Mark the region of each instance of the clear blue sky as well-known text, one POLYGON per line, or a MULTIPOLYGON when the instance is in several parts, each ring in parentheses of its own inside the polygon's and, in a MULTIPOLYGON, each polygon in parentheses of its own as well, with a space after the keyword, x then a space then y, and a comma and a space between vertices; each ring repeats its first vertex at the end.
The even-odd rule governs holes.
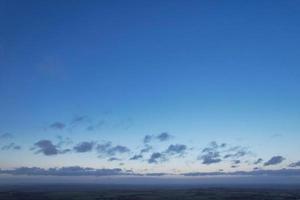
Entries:
POLYGON ((240 171, 292 168, 299 167, 300 109, 300 1, 191 1, 28 1, 0 0, 0 148, 1 169, 14 169, 22 166, 44 168, 74 166, 98 168, 119 168, 140 173, 160 172, 177 174, 191 172, 240 171), (149 144, 144 141, 146 134, 151 138, 149 144), (240 151, 246 154, 227 157, 240 151), (148 153, 140 152, 148 146, 148 153), (263 160, 253 165, 259 158, 263 160))

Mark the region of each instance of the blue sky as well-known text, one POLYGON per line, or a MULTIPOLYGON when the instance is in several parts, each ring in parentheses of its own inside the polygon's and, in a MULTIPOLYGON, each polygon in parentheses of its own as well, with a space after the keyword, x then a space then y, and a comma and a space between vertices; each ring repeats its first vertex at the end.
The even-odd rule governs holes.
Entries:
POLYGON ((300 136, 300 59, 300 3, 296 1, 71 1, 13 1, 1 0, 0 5, 0 147, 1 169, 14 170, 20 167, 33 167, 48 168, 72 166, 129 170, 135 173, 160 173, 179 174, 193 172, 232 172, 239 171, 295 169, 299 168, 300 136), (225 158, 227 154, 234 154, 240 151, 245 152, 242 156, 225 158), (76 147, 83 148, 86 144, 85 152, 77 152, 76 147), (146 147, 151 150, 142 155, 140 151, 146 147), (151 139, 151 143, 145 143, 144 138, 148 135, 151 139), (136 155, 142 156, 137 160, 129 160, 136 155), (165 140, 159 140, 160 135, 167 136, 165 140), (106 145, 106 149, 101 152, 101 146, 106 145), (263 160, 258 164, 254 164, 259 158, 263 160), (159 156, 151 162, 154 155, 159 156))

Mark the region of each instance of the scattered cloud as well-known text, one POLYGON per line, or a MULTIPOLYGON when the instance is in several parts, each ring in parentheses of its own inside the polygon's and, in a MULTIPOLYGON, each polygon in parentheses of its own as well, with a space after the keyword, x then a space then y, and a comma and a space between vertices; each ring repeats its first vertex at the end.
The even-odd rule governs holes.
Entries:
POLYGON ((142 150, 141 148, 140 154, 142 154, 150 152, 153 148, 153 147, 149 145, 145 145, 145 146, 142 150))
POLYGON ((169 140, 171 137, 171 135, 166 132, 164 132, 155 137, 160 141, 163 142, 169 140))
POLYGON ((230 152, 223 157, 225 159, 229 158, 236 159, 237 159, 245 156, 251 154, 251 152, 245 148, 244 147, 236 146, 234 147, 233 147, 227 150, 227 152, 230 152))
POLYGON ((78 144, 73 148, 75 152, 79 153, 83 153, 92 151, 94 146, 95 146, 95 142, 91 141, 92 142, 82 142, 78 144))
POLYGON ((57 130, 63 130, 66 126, 66 124, 62 122, 57 122, 59 121, 55 122, 49 125, 49 128, 57 130))
POLYGON ((43 154, 48 156, 53 155, 57 155, 59 152, 56 146, 49 140, 41 140, 37 142, 33 145, 39 149, 35 152, 38 153, 43 153, 43 154))
POLYGON ((285 160, 285 158, 281 156, 273 156, 271 159, 264 163, 264 166, 276 165, 279 164, 285 160))
POLYGON ((187 148, 187 146, 182 144, 173 144, 169 146, 165 152, 166 154, 171 155, 183 155, 185 152, 187 148))
POLYGON ((263 162, 263 159, 262 158, 258 158, 254 163, 255 165, 259 164, 263 162))
POLYGON ((35 150, 36 155, 37 154, 41 153, 47 156, 58 155, 58 154, 62 154, 72 151, 69 149, 65 149, 61 150, 59 146, 52 143, 52 141, 48 140, 39 140, 39 141, 35 143, 33 148, 31 148, 31 150, 35 150))
POLYGON ((300 161, 296 162, 289 164, 289 167, 300 167, 300 161))
POLYGON ((228 145, 225 143, 218 144, 217 142, 213 141, 207 147, 203 149, 201 154, 202 155, 198 156, 198 160, 202 160, 202 164, 208 165, 221 162, 222 161, 220 152, 221 151, 219 150, 224 148, 228 145))
POLYGON ((143 140, 144 143, 146 144, 151 142, 152 138, 152 136, 150 135, 146 135, 143 140))
POLYGON ((16 144, 12 142, 12 143, 5 145, 0 149, 3 150, 21 150, 21 146, 20 145, 16 145, 16 144))
POLYGON ((131 157, 130 160, 138 160, 143 158, 143 156, 141 155, 135 155, 131 157))
POLYGON ((121 159, 114 157, 112 157, 107 160, 108 161, 110 162, 115 161, 120 161, 121 159))
POLYGON ((236 165, 241 163, 241 161, 239 160, 233 160, 233 164, 235 164, 236 165))
POLYGON ((107 143, 99 144, 98 144, 96 148, 98 152, 101 155, 99 156, 103 155, 108 156, 113 156, 117 154, 129 153, 130 151, 130 149, 129 148, 125 146, 119 145, 114 146, 111 142, 105 142, 107 143))
POLYGON ((147 144, 153 141, 154 139, 160 141, 160 142, 164 142, 170 140, 172 137, 169 133, 165 132, 163 132, 157 135, 145 135, 145 137, 143 139, 144 144, 147 144))
POLYGON ((220 153, 215 151, 213 152, 206 152, 205 154, 198 157, 198 160, 202 160, 202 164, 208 165, 221 162, 222 160, 220 158, 220 153))
POLYGON ((12 139, 14 137, 13 134, 9 133, 4 133, 0 135, 0 139, 12 139))
POLYGON ((80 115, 82 116, 75 116, 71 121, 71 125, 74 125, 72 126, 87 122, 89 121, 89 117, 85 115, 80 115))
POLYGON ((152 164, 152 163, 156 164, 160 162, 166 161, 166 159, 162 153, 156 152, 154 153, 152 153, 151 157, 148 159, 148 163, 152 164))

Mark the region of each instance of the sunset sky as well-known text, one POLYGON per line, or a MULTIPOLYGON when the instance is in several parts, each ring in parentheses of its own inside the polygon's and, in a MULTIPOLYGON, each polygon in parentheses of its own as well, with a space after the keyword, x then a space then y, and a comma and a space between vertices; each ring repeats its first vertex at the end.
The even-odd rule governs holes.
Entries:
POLYGON ((292 174, 300 176, 300 7, 300 1, 265 1, 240 1, 236 0, 198 1, 157 0, 127 1, 30 1, 0 0, 0 176, 14 175, 119 176, 161 176, 165 174, 183 176, 228 175, 241 175, 240 170, 250 175, 261 174, 287 176, 292 174))

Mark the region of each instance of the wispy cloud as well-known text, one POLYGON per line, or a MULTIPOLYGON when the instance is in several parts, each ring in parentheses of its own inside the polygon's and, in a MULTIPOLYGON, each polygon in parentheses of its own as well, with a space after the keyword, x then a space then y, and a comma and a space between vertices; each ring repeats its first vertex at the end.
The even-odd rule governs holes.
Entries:
POLYGON ((300 167, 300 161, 296 161, 298 162, 294 162, 290 164, 289 163, 289 167, 300 167))
POLYGON ((21 150, 21 146, 16 144, 13 142, 10 143, 6 145, 2 146, 1 150, 21 150))
POLYGON ((59 121, 55 122, 49 125, 49 128, 57 130, 63 130, 66 126, 66 124, 62 122, 57 122, 59 121))
POLYGON ((4 133, 0 135, 0 139, 12 139, 14 137, 13 134, 9 133, 4 133))
POLYGON ((98 153, 99 153, 99 156, 115 156, 117 154, 129 153, 130 151, 130 149, 128 147, 120 145, 112 145, 112 143, 110 142, 105 142, 107 143, 98 144, 96 148, 98 153))

